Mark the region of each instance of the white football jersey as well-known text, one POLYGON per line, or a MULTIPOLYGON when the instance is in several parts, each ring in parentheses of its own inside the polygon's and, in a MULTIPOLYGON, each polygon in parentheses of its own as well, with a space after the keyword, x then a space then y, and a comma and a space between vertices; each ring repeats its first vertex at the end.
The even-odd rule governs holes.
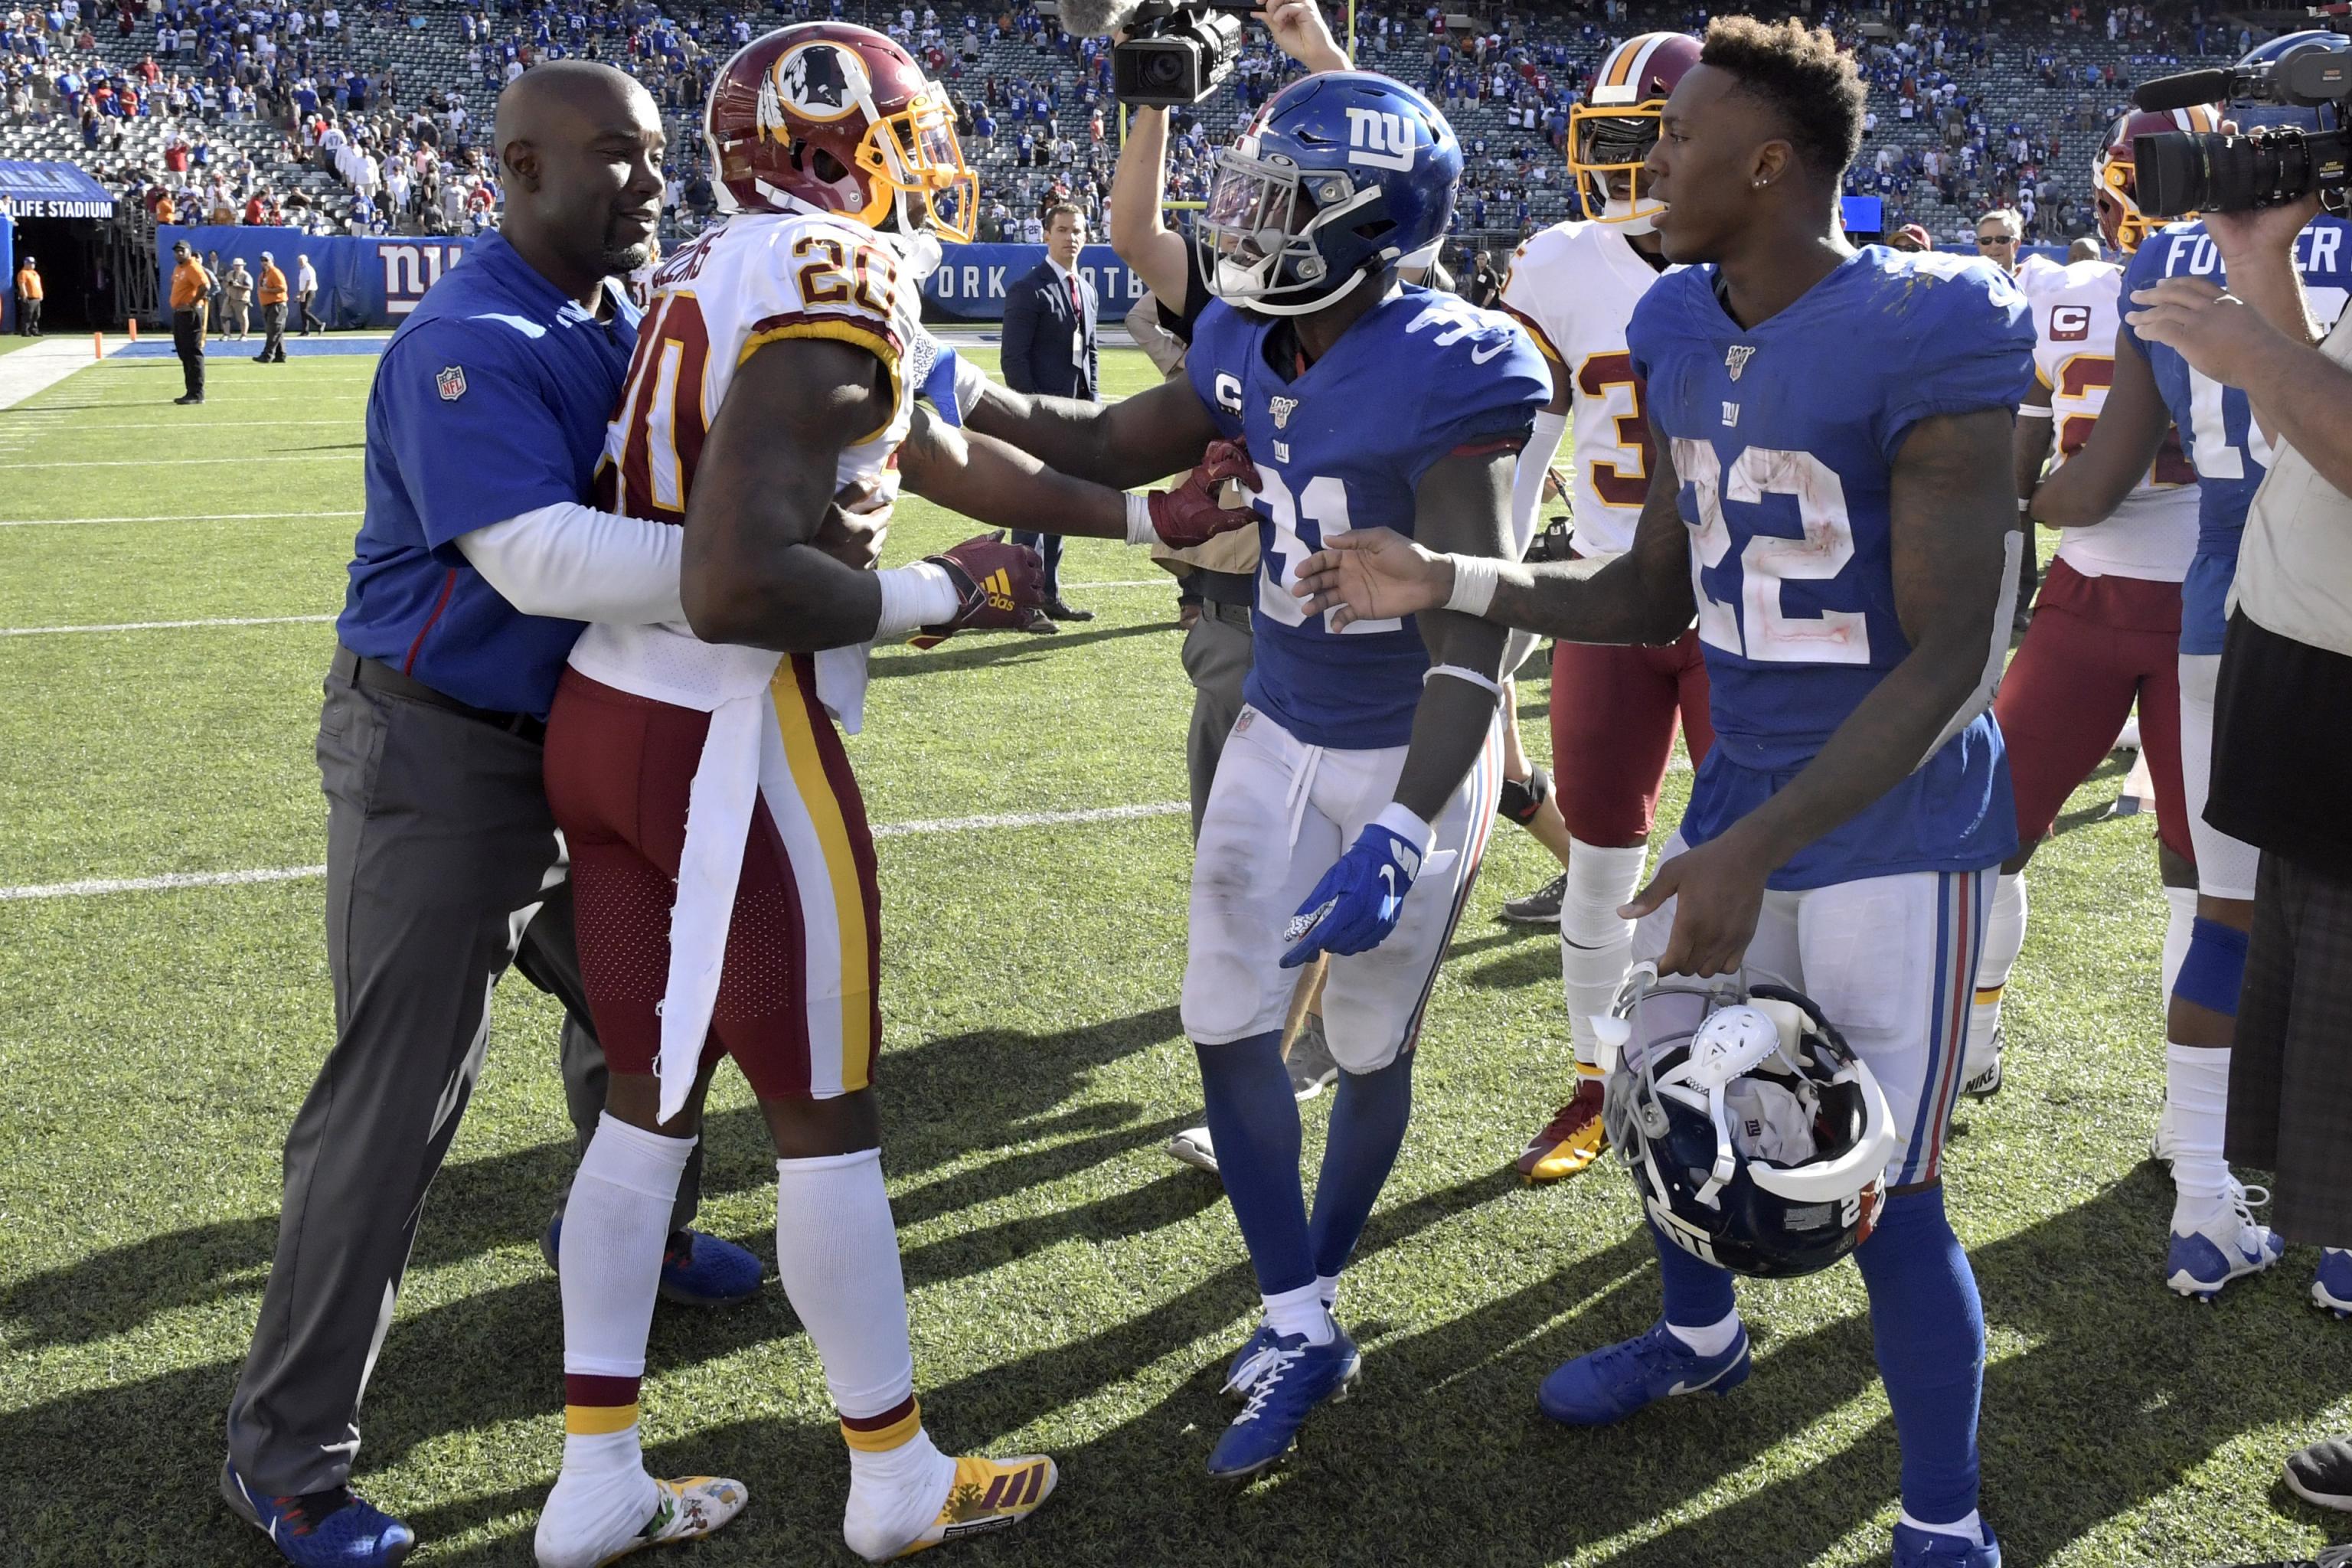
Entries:
MULTIPOLYGON (((2037 377, 2050 394, 2056 459, 2061 465, 2085 444, 2113 382, 2122 268, 2100 260, 2062 265, 2036 257, 2020 268, 2015 279, 2032 308, 2037 335, 2034 354, 2037 377)), ((2154 466, 2109 517, 2093 527, 2063 529, 2058 555, 2083 574, 2176 582, 2184 577, 2196 546, 2200 499, 2194 468, 2183 452, 2178 433, 2168 426, 2154 466)))
POLYGON ((1530 236, 1515 255, 1504 285, 1500 305, 1526 326, 1559 375, 1572 383, 1572 508, 1575 547, 1584 556, 1614 554, 1629 550, 1653 469, 1652 435, 1626 346, 1626 329, 1637 303, 1661 275, 1635 250, 1621 226, 1594 221, 1568 221, 1530 236))
MULTIPOLYGON (((737 368, 759 345, 781 339, 818 337, 869 350, 887 369, 892 401, 887 420, 839 455, 836 487, 866 478, 877 482, 884 506, 895 500, 899 483, 895 454, 910 428, 915 396, 938 350, 920 324, 920 287, 887 239, 862 226, 822 215, 746 213, 730 216, 661 265, 619 405, 610 424, 597 475, 597 505, 637 518, 682 524, 697 462, 737 368)), ((736 679, 682 622, 663 626, 590 626, 569 661, 593 679, 656 700, 705 709, 723 694, 713 684, 736 679)))

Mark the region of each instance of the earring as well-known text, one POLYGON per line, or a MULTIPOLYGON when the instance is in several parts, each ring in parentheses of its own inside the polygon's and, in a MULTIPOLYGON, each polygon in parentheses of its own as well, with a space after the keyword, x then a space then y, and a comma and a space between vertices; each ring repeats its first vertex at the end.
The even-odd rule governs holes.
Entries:
POLYGON ((1761 178, 1758 178, 1752 182, 1753 188, 1760 189, 1767 185, 1769 182, 1765 179, 1761 178))

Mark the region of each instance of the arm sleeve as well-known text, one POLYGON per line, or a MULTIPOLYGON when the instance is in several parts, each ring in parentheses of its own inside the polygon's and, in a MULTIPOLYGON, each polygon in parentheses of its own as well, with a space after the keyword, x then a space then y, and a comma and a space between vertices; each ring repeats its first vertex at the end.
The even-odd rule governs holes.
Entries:
POLYGON ((534 369, 517 349, 523 342, 512 328, 495 321, 442 320, 412 332, 385 355, 374 384, 370 426, 383 434, 400 480, 421 520, 428 545, 439 550, 460 536, 542 508, 582 499, 561 412, 548 397, 534 369), (506 345, 497 334, 515 335, 517 347, 506 345))
POLYGON ((1532 437, 1518 455, 1514 479, 1512 511, 1512 532, 1517 556, 1524 558, 1537 531, 1546 475, 1558 452, 1568 427, 1568 416, 1546 411, 1535 415, 1532 437))
POLYGON ((1033 373, 1032 351, 1035 336, 1039 307, 1035 289, 1024 279, 1009 296, 1001 341, 1001 366, 1006 385, 1016 393, 1030 394, 1038 391, 1033 373))
POLYGON ((1882 418, 1880 451, 1891 466, 1913 426, 1926 418, 1997 407, 2013 412, 2034 386, 2035 327, 2024 296, 1992 267, 1979 263, 1913 290, 1915 303, 1907 327, 1910 353, 1895 356, 1890 370, 1890 396, 1882 418))
POLYGON ((680 578, 683 529, 597 510, 573 501, 543 507, 459 536, 455 545, 499 594, 522 614, 563 619, 629 625, 683 621, 680 578))

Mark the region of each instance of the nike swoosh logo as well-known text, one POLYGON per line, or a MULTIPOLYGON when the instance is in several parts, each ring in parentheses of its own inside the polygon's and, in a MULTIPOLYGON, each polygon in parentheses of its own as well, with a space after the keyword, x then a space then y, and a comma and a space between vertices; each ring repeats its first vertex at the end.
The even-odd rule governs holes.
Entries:
POLYGON ((1484 352, 1473 350, 1470 356, 1475 363, 1483 364, 1496 357, 1507 350, 1510 345, 1506 342, 1497 344, 1484 352))

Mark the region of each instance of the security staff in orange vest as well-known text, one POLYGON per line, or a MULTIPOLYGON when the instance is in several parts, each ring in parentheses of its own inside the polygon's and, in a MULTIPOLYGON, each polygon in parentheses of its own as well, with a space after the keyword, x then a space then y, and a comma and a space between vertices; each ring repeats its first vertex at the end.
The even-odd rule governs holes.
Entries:
POLYGON ((288 311, 288 284, 285 273, 276 266, 271 252, 263 251, 260 258, 262 265, 257 289, 257 300, 261 308, 266 344, 256 357, 256 363, 287 363, 283 341, 288 311))
POLYGON ((171 295, 174 347, 184 369, 186 393, 173 402, 181 406, 205 403, 205 353, 207 302, 213 280, 184 241, 174 244, 175 268, 172 278, 171 295))
POLYGON ((40 323, 44 289, 34 258, 27 254, 22 260, 15 283, 17 311, 16 329, 19 336, 42 336, 40 323))

